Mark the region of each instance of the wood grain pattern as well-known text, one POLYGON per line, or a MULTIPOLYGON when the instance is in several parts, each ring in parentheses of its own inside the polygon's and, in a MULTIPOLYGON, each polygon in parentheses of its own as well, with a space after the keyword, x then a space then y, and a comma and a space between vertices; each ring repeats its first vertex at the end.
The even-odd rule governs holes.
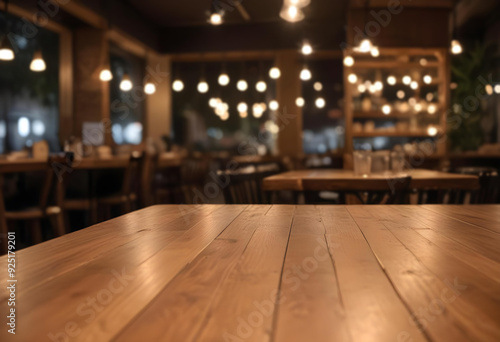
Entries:
MULTIPOLYGON (((445 342, 450 341, 500 341, 500 257, 499 206, 290 206, 166 205, 146 208, 17 252, 17 328, 15 336, 0 328, 0 341, 292 341, 368 341, 372 342, 405 341, 445 342)), ((0 310, 7 312, 8 290, 3 284, 0 288, 0 310)), ((0 283, 7 284, 7 272, 0 272, 0 283)), ((8 257, 2 256, 0 262, 5 265, 8 257)))

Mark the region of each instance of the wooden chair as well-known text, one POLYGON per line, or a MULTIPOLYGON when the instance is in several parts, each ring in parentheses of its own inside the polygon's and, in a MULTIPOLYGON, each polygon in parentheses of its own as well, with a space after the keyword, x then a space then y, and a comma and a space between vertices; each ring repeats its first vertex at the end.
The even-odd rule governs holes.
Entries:
POLYGON ((1 246, 3 254, 6 252, 6 240, 8 228, 7 221, 27 221, 30 223, 32 242, 36 244, 42 242, 41 220, 45 218, 50 218, 55 236, 62 236, 65 232, 65 227, 61 207, 61 203, 56 199, 54 205, 49 205, 49 198, 51 191, 53 180, 56 173, 51 164, 56 159, 52 159, 49 163, 45 161, 28 160, 7 162, 0 163, 0 231, 2 243, 1 246), (38 197, 38 205, 17 210, 7 210, 5 204, 3 190, 5 175, 10 174, 27 174, 32 172, 43 173, 43 180, 40 193, 38 197))
POLYGON ((460 191, 451 191, 449 198, 449 203, 456 204, 490 204, 497 203, 498 201, 500 182, 500 178, 496 169, 489 167, 463 167, 455 169, 455 172, 470 175, 474 175, 478 177, 480 186, 478 190, 470 192, 460 191))
POLYGON ((231 171, 233 170, 220 170, 216 173, 221 179, 221 185, 228 181, 228 185, 223 188, 225 200, 227 204, 265 204, 269 203, 269 196, 263 191, 262 182, 264 178, 280 172, 279 165, 273 164, 268 165, 250 166, 231 171))
MULTIPOLYGON (((99 211, 105 220, 111 217, 111 208, 119 206, 122 214, 127 213, 131 211, 132 203, 137 199, 137 195, 131 191, 131 177, 132 169, 136 166, 135 161, 137 157, 132 155, 128 158, 122 158, 115 165, 113 162, 109 163, 96 159, 94 163, 89 163, 88 167, 84 162, 75 161, 75 169, 71 171, 86 171, 90 175, 88 196, 84 198, 68 198, 67 193, 69 182, 65 181, 61 183, 58 189, 58 196, 61 200, 63 209, 67 220, 69 211, 88 211, 90 214, 90 224, 95 224, 99 222, 99 211), (120 183, 120 189, 116 192, 109 194, 101 194, 97 193, 93 179, 95 175, 92 175, 92 172, 105 170, 122 173, 122 179, 120 183)), ((71 179, 72 176, 67 179, 71 179)))

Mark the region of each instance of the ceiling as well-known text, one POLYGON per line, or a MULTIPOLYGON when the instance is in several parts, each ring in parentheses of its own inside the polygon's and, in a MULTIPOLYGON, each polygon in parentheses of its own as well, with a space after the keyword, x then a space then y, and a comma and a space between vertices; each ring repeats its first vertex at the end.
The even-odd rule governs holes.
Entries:
MULTIPOLYGON (((182 1, 174 0, 123 0, 130 4, 148 20, 158 27, 200 26, 207 25, 207 13, 210 9, 211 0, 186 0, 182 1)), ((309 6, 304 8, 305 16, 307 21, 345 21, 348 0, 313 0, 309 6)), ((254 24, 259 23, 269 23, 282 21, 279 15, 283 0, 241 0, 241 5, 250 16, 250 23, 254 24)), ((218 0, 221 8, 227 8, 225 19, 225 24, 243 24, 247 23, 236 7, 233 4, 239 0, 218 0)))

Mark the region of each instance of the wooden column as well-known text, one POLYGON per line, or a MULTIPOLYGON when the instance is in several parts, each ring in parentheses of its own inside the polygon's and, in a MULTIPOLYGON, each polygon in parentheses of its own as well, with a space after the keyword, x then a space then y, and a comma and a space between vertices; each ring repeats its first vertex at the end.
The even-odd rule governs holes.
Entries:
POLYGON ((155 54, 148 54, 146 64, 145 83, 150 81, 155 84, 157 89, 155 94, 147 95, 146 106, 146 113, 144 125, 145 129, 145 136, 148 138, 158 139, 165 135, 170 135, 172 117, 171 94, 171 61, 169 57, 155 54))
POLYGON ((84 122, 102 122, 104 127, 105 141, 105 145, 111 145, 110 116, 110 100, 109 83, 100 81, 99 76, 101 69, 109 66, 109 46, 105 30, 89 28, 75 30, 74 67, 74 77, 75 81, 74 88, 74 135, 82 139, 82 128, 84 122))
POLYGON ((301 87, 300 74, 301 66, 297 52, 293 51, 281 52, 277 54, 276 63, 282 72, 280 78, 277 82, 277 100, 280 105, 279 113, 276 118, 276 123, 280 128, 277 144, 279 154, 283 156, 289 156, 296 157, 301 155, 303 150, 302 133, 302 110, 295 105, 296 98, 302 96, 301 87))

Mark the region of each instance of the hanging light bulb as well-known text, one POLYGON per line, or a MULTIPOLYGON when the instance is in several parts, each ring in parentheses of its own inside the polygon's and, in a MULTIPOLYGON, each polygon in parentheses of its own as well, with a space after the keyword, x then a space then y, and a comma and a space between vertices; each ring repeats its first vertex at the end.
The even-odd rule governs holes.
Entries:
POLYGON ((295 102, 298 108, 299 107, 303 107, 305 105, 305 101, 304 98, 300 97, 298 97, 295 102))
POLYGON ((184 83, 179 79, 175 79, 172 85, 173 90, 177 92, 181 92, 184 88, 184 83))
POLYGON ((237 82, 237 88, 238 90, 243 92, 247 90, 248 88, 248 83, 244 80, 242 79, 237 82))
POLYGON ((209 88, 209 86, 207 82, 203 79, 198 83, 197 89, 199 93, 204 93, 208 92, 209 88))
POLYGON ((403 99, 405 96, 405 92, 403 90, 399 90, 396 95, 398 95, 396 96, 400 99, 403 99))
POLYGON ((390 105, 387 104, 382 106, 382 111, 384 115, 389 115, 391 113, 392 109, 390 105))
POLYGON ((246 111, 242 112, 239 112, 239 116, 242 118, 246 118, 248 116, 248 112, 246 111))
POLYGON ((418 83, 416 81, 412 81, 410 84, 411 89, 412 89, 416 90, 418 87, 418 83))
POLYGON ((424 83, 429 84, 432 82, 432 77, 429 75, 425 75, 423 78, 424 83))
POLYGON ((219 76, 218 81, 221 86, 227 86, 229 84, 230 80, 229 76, 224 72, 219 76))
POLYGON ((247 112, 248 110, 248 105, 244 102, 240 102, 237 106, 237 108, 238 112, 242 113, 243 112, 247 112))
POLYGON ((325 98, 320 97, 316 99, 315 104, 317 108, 321 108, 320 109, 325 107, 326 103, 324 99, 325 98))
POLYGON ((6 34, 0 40, 0 60, 9 61, 13 60, 15 57, 14 51, 10 41, 6 34))
POLYGON ((344 65, 350 67, 354 65, 354 58, 351 56, 346 56, 343 61, 344 65))
POLYGON ((102 69, 99 76, 100 80, 104 82, 108 82, 112 80, 113 78, 113 76, 111 72, 108 68, 103 68, 105 69, 102 69))
POLYGON ((463 49, 461 43, 457 40, 455 39, 451 41, 451 53, 457 55, 457 54, 461 54, 463 51, 463 49))
POLYGON ((375 46, 374 45, 370 51, 371 56, 377 58, 375 57, 379 57, 380 53, 379 48, 375 46))
POLYGON ((303 20, 305 16, 304 15, 303 11, 299 8, 296 6, 293 5, 289 6, 283 6, 282 10, 280 12, 280 17, 285 20, 289 22, 297 22, 303 20))
POLYGON ((301 51, 303 55, 308 55, 312 54, 313 50, 313 49, 309 42, 305 41, 302 46, 301 51))
POLYGON ((259 118, 263 115, 264 109, 261 105, 262 104, 255 103, 254 105, 253 103, 252 110, 253 115, 255 118, 259 118))
POLYGON ((407 75, 405 75, 402 79, 403 83, 406 85, 410 85, 412 81, 411 77, 407 75))
POLYGON ((307 66, 304 66, 302 70, 301 69, 300 78, 301 80, 306 81, 310 80, 312 77, 312 75, 310 71, 307 66))
POLYGON ((432 126, 429 126, 427 130, 427 132, 429 136, 433 136, 437 135, 438 131, 436 127, 432 126))
POLYGON ((270 69, 269 74, 270 78, 275 79, 279 79, 281 75, 281 72, 279 68, 275 66, 270 69))
POLYGON ((147 82, 144 87, 144 92, 149 95, 151 95, 155 93, 156 91, 156 86, 155 84, 151 82, 147 82))
POLYGON ((218 98, 210 98, 209 101, 209 106, 213 108, 217 108, 215 107, 222 101, 218 98))
POLYGON ((315 82, 313 86, 315 90, 319 92, 320 91, 323 89, 323 86, 321 82, 315 82))
POLYGON ((30 64, 30 70, 34 71, 35 72, 40 72, 46 70, 46 65, 42 55, 42 51, 41 50, 37 50, 34 54, 33 58, 30 64))
POLYGON ((359 84, 358 86, 358 90, 361 94, 362 93, 366 92, 367 88, 364 84, 359 84))
POLYGON ((383 83, 381 81, 377 81, 374 83, 374 87, 376 91, 381 91, 383 88, 383 83))
POLYGON ((260 80, 262 81, 257 82, 256 86, 256 90, 260 92, 265 92, 267 89, 267 85, 264 81, 260 80))
POLYGON ((120 84, 120 89, 123 91, 129 91, 132 89, 133 85, 131 80, 128 74, 125 73, 120 84))
POLYGON ((279 108, 279 103, 275 100, 273 100, 269 102, 269 108, 274 111, 278 110, 279 108))
POLYGON ((391 85, 395 85, 396 83, 396 78, 393 76, 388 76, 387 81, 388 84, 391 85))
POLYGON ((352 73, 348 75, 348 82, 352 84, 355 84, 357 82, 358 78, 356 74, 352 73))
POLYGON ((356 47, 354 49, 355 51, 363 53, 369 53, 374 47, 370 39, 366 38, 365 38, 361 40, 360 44, 356 47))

